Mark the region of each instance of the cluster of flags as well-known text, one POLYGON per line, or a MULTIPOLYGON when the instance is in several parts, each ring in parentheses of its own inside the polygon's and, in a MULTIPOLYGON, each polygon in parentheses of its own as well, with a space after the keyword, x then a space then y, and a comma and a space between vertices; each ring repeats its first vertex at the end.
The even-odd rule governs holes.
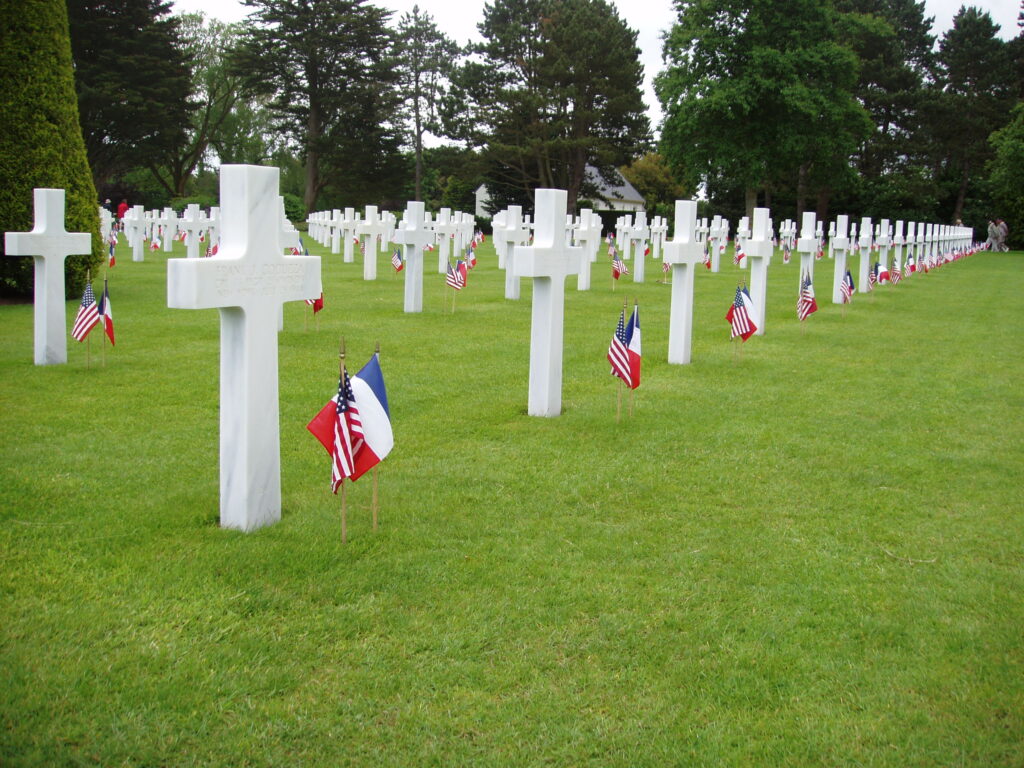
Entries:
POLYGON ((335 494, 346 478, 355 481, 385 458, 393 448, 394 440, 384 380, 378 356, 377 352, 355 376, 350 377, 343 363, 340 373, 337 392, 306 426, 331 456, 331 487, 335 494))
POLYGON ((627 325, 625 318, 625 305, 622 310, 607 353, 607 358, 611 365, 611 375, 618 377, 631 389, 635 389, 640 385, 641 369, 641 336, 638 304, 635 304, 633 312, 627 325))
POLYGON ((87 280, 86 287, 71 332, 72 338, 80 342, 85 341, 92 329, 102 321, 104 331, 113 347, 115 343, 111 304, 106 280, 104 280, 104 290, 99 302, 97 302, 93 291, 91 280, 87 280))

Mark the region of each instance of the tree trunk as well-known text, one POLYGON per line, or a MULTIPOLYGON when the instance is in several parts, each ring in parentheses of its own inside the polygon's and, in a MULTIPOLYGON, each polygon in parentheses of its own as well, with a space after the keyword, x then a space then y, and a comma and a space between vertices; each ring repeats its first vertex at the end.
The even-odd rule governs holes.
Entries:
POLYGON ((317 148, 321 130, 317 105, 311 103, 307 126, 306 149, 305 180, 304 202, 307 212, 315 211, 315 205, 319 190, 319 154, 317 148))
POLYGON ((827 187, 823 187, 818 191, 816 210, 816 216, 819 221, 827 221, 829 210, 829 206, 831 194, 831 189, 827 187))
POLYGON ((807 193, 807 186, 808 164, 803 162, 798 169, 798 174, 796 196, 796 220, 798 223, 802 221, 802 217, 805 210, 805 200, 807 193))
POLYGON ((969 169, 970 165, 968 159, 964 158, 963 164, 962 175, 952 219, 952 222, 956 222, 962 219, 962 215, 969 179, 969 169))
POLYGON ((757 204, 757 200, 758 192, 757 188, 751 187, 747 187, 745 190, 745 213, 751 226, 753 222, 753 211, 757 204))

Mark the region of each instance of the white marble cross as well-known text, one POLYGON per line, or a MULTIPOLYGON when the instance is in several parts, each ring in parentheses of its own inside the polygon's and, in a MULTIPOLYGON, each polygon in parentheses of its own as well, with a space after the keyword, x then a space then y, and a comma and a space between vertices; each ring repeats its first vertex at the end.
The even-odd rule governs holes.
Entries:
MULTIPOLYGON (((211 247, 219 242, 220 232, 221 213, 219 206, 211 206, 207 222, 209 227, 208 232, 208 241, 211 247)), ((282 208, 283 206, 283 196, 282 198, 282 208)))
POLYGON ((34 256, 34 364, 39 365, 63 364, 67 362, 67 339, 65 285, 65 260, 67 256, 89 254, 92 249, 91 235, 87 233, 68 233, 65 229, 65 189, 35 188, 34 193, 34 227, 30 233, 5 232, 5 255, 10 256, 34 256))
POLYGON ((424 214, 424 202, 408 201, 402 221, 395 230, 393 242, 403 246, 405 266, 404 270, 404 313, 417 313, 422 311, 424 249, 433 242, 434 231, 426 226, 424 214))
POLYGON ((904 227, 905 223, 902 219, 895 222, 895 228, 892 240, 893 248, 893 263, 895 268, 899 268, 902 274, 904 264, 903 251, 903 247, 905 243, 904 234, 904 227))
POLYGON ((277 322, 281 303, 321 295, 320 257, 282 255, 278 196, 279 168, 223 164, 220 173, 220 198, 222 206, 222 241, 217 255, 209 259, 172 259, 168 261, 168 307, 194 309, 218 308, 221 316, 220 401, 220 519, 223 527, 250 531, 281 519, 277 322))
POLYGON ((596 259, 596 252, 600 246, 601 236, 600 218, 586 207, 580 211, 579 221, 574 226, 574 241, 582 250, 580 261, 580 268, 577 285, 578 290, 583 291, 589 290, 591 283, 591 262, 596 259))
MULTIPOLYGON (((735 237, 734 248, 745 255, 739 260, 738 265, 741 268, 746 268, 749 262, 745 256, 750 254, 746 253, 745 245, 751 234, 749 228, 749 218, 745 216, 740 219, 736 230, 735 237)), ((770 223, 766 222, 765 238, 770 240, 770 223)))
POLYGON ((888 257, 889 249, 892 243, 890 223, 888 219, 882 219, 878 227, 875 241, 878 248, 878 255, 877 259, 884 271, 888 271, 889 263, 888 257))
MULTIPOLYGON (((178 229, 185 232, 186 254, 188 259, 195 259, 199 257, 199 234, 206 226, 206 218, 201 214, 198 204, 189 204, 178 224, 178 229)), ((275 203, 274 222, 278 220, 275 203)))
POLYGON ((162 248, 164 252, 172 252, 173 240, 176 234, 178 218, 173 208, 169 207, 165 207, 157 220, 162 229, 161 235, 162 243, 162 248))
POLYGON ((583 248, 566 245, 564 224, 567 206, 566 190, 536 189, 535 194, 535 236, 533 246, 515 246, 513 260, 518 274, 533 279, 528 411, 531 416, 553 417, 561 414, 562 370, 564 335, 564 284, 566 276, 578 273, 583 248))
POLYGON ((847 254, 849 250, 850 240, 848 234, 849 219, 847 215, 839 215, 834 225, 834 234, 830 240, 830 246, 832 250, 834 261, 834 272, 832 300, 834 304, 844 304, 841 288, 847 269, 847 254))
POLYGON ((859 228, 860 234, 859 242, 860 248, 860 256, 859 277, 860 283, 857 289, 859 293, 868 293, 871 289, 869 281, 869 274, 873 266, 872 260, 874 255, 872 249, 872 226, 870 217, 863 217, 859 228))
POLYGON ((103 243, 107 243, 113 226, 113 215, 106 208, 99 206, 98 211, 100 219, 100 235, 103 243))
POLYGON ((143 205, 134 205, 125 215, 125 233, 132 248, 132 262, 144 262, 145 213, 143 205))
POLYGON ((345 208, 343 217, 341 221, 341 227, 343 243, 343 263, 352 263, 354 260, 354 254, 353 247, 359 222, 359 215, 355 212, 354 208, 345 208))
MULTIPOLYGON (((750 264, 750 292, 754 307, 754 325, 757 326, 756 335, 764 335, 765 329, 767 273, 772 253, 774 249, 768 233, 769 208, 754 208, 753 232, 744 249, 750 264)), ((739 237, 739 229, 736 236, 739 237)))
POLYGON ((502 237, 504 252, 505 284, 505 299, 518 300, 520 296, 520 278, 515 260, 516 245, 528 243, 529 237, 529 231, 528 226, 523 218, 520 206, 511 206, 507 209, 505 230, 502 237))
POLYGON ((449 259, 452 237, 455 233, 458 225, 453 218, 451 209, 442 207, 439 211, 434 226, 437 240, 438 260, 438 274, 446 274, 449 259))
POLYGON ((674 364, 688 364, 691 359, 691 349, 693 318, 693 299, 694 275, 697 265, 703 262, 704 245, 699 239, 696 230, 697 203, 693 200, 676 200, 673 239, 664 244, 664 261, 672 266, 672 288, 668 352, 668 362, 674 364))
MULTIPOLYGON (((662 216, 655 216, 650 227, 652 259, 656 264, 662 263, 662 249, 668 229, 667 221, 662 216)), ((699 240, 695 230, 694 238, 699 240)))
POLYGON ((387 227, 383 220, 378 216, 378 210, 376 206, 369 205, 365 206, 365 215, 357 229, 358 234, 367 238, 364 256, 364 280, 375 280, 377 276, 377 265, 379 246, 382 238, 386 232, 387 227))
POLYGON ((827 249, 828 253, 828 257, 830 260, 834 258, 834 245, 833 241, 836 236, 836 222, 834 221, 829 224, 828 237, 828 245, 827 249))
POLYGON ((645 282, 645 267, 646 259, 644 253, 647 241, 650 236, 650 231, 647 225, 646 211, 639 211, 635 213, 633 225, 626 230, 626 250, 632 250, 635 254, 633 277, 633 282, 645 282))
POLYGON ((800 236, 797 242, 797 250, 800 254, 800 280, 801 288, 805 273, 813 282, 813 274, 815 258, 818 248, 818 240, 816 236, 816 214, 812 212, 804 212, 803 215, 800 236))

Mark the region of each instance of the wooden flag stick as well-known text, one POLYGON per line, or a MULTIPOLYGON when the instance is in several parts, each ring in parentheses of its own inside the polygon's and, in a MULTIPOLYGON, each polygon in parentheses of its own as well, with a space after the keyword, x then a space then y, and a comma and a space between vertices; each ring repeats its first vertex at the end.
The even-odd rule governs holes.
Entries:
POLYGON ((373 481, 372 504, 372 527, 373 531, 377 531, 378 527, 378 467, 376 464, 373 469, 373 481))
MULTIPOLYGON (((373 467, 373 483, 372 504, 373 526, 375 532, 378 528, 378 469, 379 463, 373 467)), ((375 352, 379 362, 380 350, 380 341, 375 342, 375 352)))
POLYGON ((347 485, 342 480, 341 522, 341 537, 343 545, 347 543, 347 485))
POLYGON ((308 332, 308 315, 305 314, 305 311, 304 313, 304 332, 308 332))

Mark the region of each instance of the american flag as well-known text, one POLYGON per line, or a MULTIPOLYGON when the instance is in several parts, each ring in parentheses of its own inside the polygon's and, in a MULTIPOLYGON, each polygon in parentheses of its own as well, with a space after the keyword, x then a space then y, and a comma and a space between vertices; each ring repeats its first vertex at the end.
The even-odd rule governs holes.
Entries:
POLYGON ((800 321, 804 320, 818 309, 815 298, 812 282, 809 275, 805 273, 802 280, 797 306, 797 314, 800 321))
POLYGON ((404 268, 404 263, 401 256, 399 251, 397 250, 393 253, 391 261, 392 265, 396 272, 396 273, 402 271, 404 268))
POLYGON ((466 252, 466 262, 469 269, 475 268, 477 261, 473 247, 469 245, 466 252))
POLYGON ((151 241, 150 250, 154 251, 158 250, 161 246, 161 237, 159 229, 151 241))
POLYGON ((623 308, 614 334, 607 353, 607 358, 611 364, 611 374, 623 380, 627 386, 632 386, 631 382, 629 361, 627 348, 628 342, 625 327, 624 308, 623 308))
POLYGON ((116 263, 115 254, 115 247, 118 243, 118 240, 116 232, 112 230, 108 239, 109 246, 108 267, 114 267, 116 263))
POLYGON ((621 274, 630 274, 628 269, 622 260, 618 257, 617 253, 612 253, 612 275, 614 279, 618 280, 621 274))
POLYGON ((449 262, 446 272, 446 284, 456 290, 460 290, 466 285, 467 269, 465 263, 461 259, 456 262, 454 268, 449 262))
POLYGON ((846 274, 840 285, 840 291, 842 298, 842 303, 850 303, 854 292, 855 288, 851 272, 847 270, 846 274))
POLYGON ((909 274, 913 274, 916 270, 916 263, 912 254, 908 253, 906 260, 906 264, 907 270, 909 274))
POLYGON ((703 263, 706 268, 710 270, 712 266, 712 262, 710 254, 710 246, 708 242, 705 242, 703 257, 703 263))
POLYGON ((312 299, 306 298, 305 303, 313 308, 314 315, 323 309, 324 305, 323 293, 322 292, 318 298, 312 299))
POLYGON ((900 267, 899 263, 894 261, 892 270, 890 272, 890 280, 894 285, 899 283, 902 279, 902 271, 900 267))
POLYGON ((786 264, 790 263, 791 257, 791 249, 788 242, 783 242, 783 263, 786 264))
POLYGON ((670 271, 671 265, 667 262, 663 262, 662 267, 662 269, 664 273, 668 273, 670 271))
POLYGON ((332 490, 336 494, 343 480, 353 474, 355 456, 362 444, 363 432, 359 415, 347 370, 343 366, 339 381, 334 429, 334 440, 331 452, 332 464, 332 490))
POLYGON ((98 306, 92 288, 91 282, 87 282, 83 297, 75 319, 71 334, 74 339, 80 342, 84 341, 93 327, 99 322, 98 306))
POLYGON ((868 282, 868 286, 869 290, 872 290, 877 281, 877 277, 878 271, 879 266, 877 262, 869 270, 868 282))
POLYGON ((750 315, 753 307, 749 295, 744 288, 738 286, 736 292, 733 303, 727 312, 725 319, 731 324, 731 339, 740 336, 744 342, 758 330, 750 315))

